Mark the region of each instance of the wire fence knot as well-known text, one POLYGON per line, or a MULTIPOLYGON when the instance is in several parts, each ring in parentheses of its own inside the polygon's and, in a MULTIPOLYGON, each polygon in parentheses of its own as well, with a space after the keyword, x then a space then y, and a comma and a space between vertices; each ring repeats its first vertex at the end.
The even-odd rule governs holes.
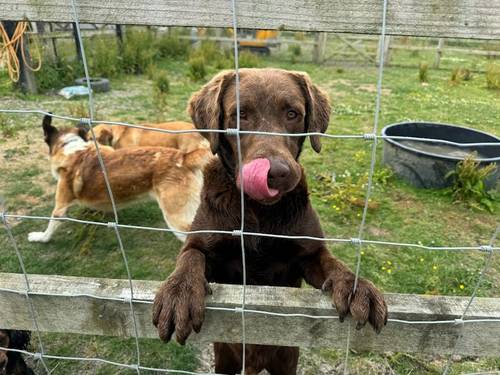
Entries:
POLYGON ((365 133, 367 134, 363 134, 363 138, 366 140, 374 140, 376 138, 376 134, 372 133, 365 133))
POLYGON ((232 232, 232 236, 239 237, 241 237, 243 233, 241 230, 233 230, 232 232))
POLYGON ((34 353, 33 354, 33 359, 36 360, 41 360, 42 358, 42 353, 38 352, 34 353))
POLYGON ((123 297, 123 302, 126 303, 130 304, 132 302, 132 298, 131 295, 128 295, 123 297))
POLYGON ((136 371, 137 372, 139 372, 139 365, 137 364, 133 364, 129 365, 129 368, 136 371))
POLYGON ((489 253, 493 251, 493 247, 489 245, 483 245, 479 247, 480 251, 486 252, 489 253))
POLYGON ((108 222, 107 225, 108 228, 117 228, 117 223, 115 222, 108 222))
POLYGON ((85 130, 88 131, 90 130, 92 121, 90 118, 80 118, 79 122, 77 126, 77 127, 85 130))
POLYGON ((352 238, 350 239, 351 243, 351 244, 356 245, 361 245, 361 239, 359 238, 352 238))
POLYGON ((1 211, 0 214, 0 222, 4 224, 7 224, 7 220, 5 211, 1 211))
POLYGON ((227 128, 226 130, 226 134, 231 135, 238 135, 239 131, 239 129, 237 128, 227 128))
POLYGON ((464 320, 461 318, 456 318, 458 319, 454 319, 455 325, 462 325, 464 324, 464 320))

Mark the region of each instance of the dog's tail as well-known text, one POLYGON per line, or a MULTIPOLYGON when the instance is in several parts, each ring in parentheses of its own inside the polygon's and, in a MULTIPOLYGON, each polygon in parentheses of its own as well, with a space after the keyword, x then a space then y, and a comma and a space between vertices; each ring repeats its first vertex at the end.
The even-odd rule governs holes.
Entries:
POLYGON ((213 157, 212 153, 211 153, 210 149, 204 148, 199 148, 185 154, 184 157, 183 164, 188 168, 193 170, 198 169, 202 169, 213 157))

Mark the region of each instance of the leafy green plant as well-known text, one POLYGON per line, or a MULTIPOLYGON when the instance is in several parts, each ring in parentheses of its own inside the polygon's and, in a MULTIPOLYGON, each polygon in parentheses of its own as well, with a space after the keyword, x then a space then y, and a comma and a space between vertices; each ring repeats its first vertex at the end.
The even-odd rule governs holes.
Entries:
POLYGON ((249 51, 242 51, 239 53, 238 60, 240 69, 241 68, 251 68, 256 67, 260 64, 260 60, 258 55, 249 51))
POLYGON ((205 60, 203 57, 194 57, 189 60, 189 76, 195 81, 201 80, 204 79, 207 73, 206 69, 205 60))
MULTIPOLYGON (((368 181, 368 173, 352 173, 347 170, 340 174, 329 176, 325 174, 318 175, 316 179, 319 183, 314 185, 312 188, 313 193, 317 195, 323 200, 329 203, 337 215, 337 217, 341 217, 344 221, 359 218, 365 203, 366 188, 368 181)), ((376 170, 373 176, 373 181, 374 187, 378 187, 382 189, 390 182, 393 176, 393 172, 386 168, 382 168, 376 170)), ((367 202, 369 210, 373 210, 379 208, 379 203, 371 199, 367 202)))
POLYGON ((83 66, 77 59, 73 60, 65 58, 61 58, 55 61, 52 61, 45 59, 39 71, 35 72, 35 75, 38 87, 43 91, 54 89, 59 89, 65 86, 72 85, 75 79, 81 77, 83 74, 83 66))
POLYGON ((493 64, 489 64, 486 69, 486 76, 487 88, 492 89, 500 90, 500 65, 493 64))
POLYGON ((288 51, 290 52, 292 56, 296 56, 297 57, 301 55, 302 53, 302 52, 300 44, 290 44, 288 47, 288 51))
MULTIPOLYGON (((89 116, 88 105, 88 101, 84 99, 85 100, 81 100, 71 101, 66 104, 66 110, 69 115, 73 117, 80 118, 88 118, 89 116)), ((98 112, 98 108, 94 106, 94 117, 97 117, 98 112)))
POLYGON ((157 71, 155 76, 154 79, 153 85, 155 90, 159 93, 166 94, 170 91, 170 81, 168 75, 166 71, 157 71))
POLYGON ((187 56, 190 50, 190 44, 188 40, 184 39, 180 39, 178 33, 174 34, 165 34, 160 37, 156 42, 157 49, 160 57, 183 57, 187 56))
POLYGON ((292 44, 288 46, 288 50, 291 56, 291 59, 292 63, 296 63, 299 56, 301 56, 302 52, 301 47, 299 44, 292 44))
POLYGON ((126 35, 123 48, 122 65, 124 72, 134 74, 141 74, 145 73, 158 55, 158 51, 154 42, 154 33, 150 30, 137 30, 133 28, 127 28, 126 35))
POLYGON ((206 40, 202 41, 198 48, 192 50, 189 56, 190 59, 201 58, 206 62, 214 62, 220 59, 225 57, 224 51, 214 42, 206 40))
POLYGON ((163 113, 167 105, 167 95, 170 90, 170 81, 168 75, 166 71, 156 71, 153 82, 153 95, 155 107, 156 107, 159 114, 163 113))
POLYGON ((90 71, 93 76, 97 76, 110 78, 118 75, 121 73, 122 63, 116 39, 104 36, 92 36, 86 44, 86 48, 90 71))
POLYGON ((3 113, 0 113, 0 132, 2 136, 6 138, 14 136, 16 133, 16 128, 11 124, 7 115, 3 113))
POLYGON ((492 163, 482 167, 477 160, 477 153, 472 153, 463 160, 457 163, 455 170, 451 171, 446 175, 446 179, 452 180, 452 186, 446 192, 452 196, 453 200, 466 203, 469 207, 481 210, 487 210, 493 213, 493 203, 495 198, 486 188, 485 181, 490 175, 496 171, 496 164, 492 163))
POLYGON ((419 65, 419 81, 423 83, 428 82, 428 63, 422 62, 419 65))
POLYGON ((451 83, 456 84, 460 83, 462 81, 467 81, 471 80, 472 76, 470 70, 466 68, 458 67, 460 68, 455 68, 452 72, 451 77, 450 79, 451 83))

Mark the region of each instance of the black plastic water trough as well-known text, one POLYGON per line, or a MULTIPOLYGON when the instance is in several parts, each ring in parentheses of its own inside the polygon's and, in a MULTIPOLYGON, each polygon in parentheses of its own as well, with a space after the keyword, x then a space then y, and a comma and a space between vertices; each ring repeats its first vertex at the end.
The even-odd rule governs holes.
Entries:
POLYGON ((385 164, 391 167, 397 175, 401 177, 414 186, 425 188, 440 188, 449 186, 451 182, 444 177, 448 172, 455 169, 457 162, 464 159, 469 153, 476 152, 478 161, 485 165, 493 162, 498 165, 497 171, 484 182, 489 189, 495 188, 500 178, 500 138, 487 133, 459 126, 444 124, 421 122, 406 122, 386 126, 382 131, 382 136, 401 137, 413 137, 443 140, 444 142, 428 142, 415 140, 393 139, 385 138, 383 159, 385 164), (462 147, 446 143, 447 141, 461 144, 480 143, 498 143, 498 145, 490 146, 470 146, 462 147))

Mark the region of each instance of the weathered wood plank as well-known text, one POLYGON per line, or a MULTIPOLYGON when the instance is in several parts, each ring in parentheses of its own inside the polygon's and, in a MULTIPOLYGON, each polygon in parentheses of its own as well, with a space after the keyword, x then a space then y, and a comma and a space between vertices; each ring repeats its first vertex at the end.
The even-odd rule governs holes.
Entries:
MULTIPOLYGON (((382 0, 275 0, 271 1, 255 0, 237 0, 239 26, 243 28, 278 29, 332 32, 342 32, 376 34, 380 33, 382 5, 382 0)), ((500 39, 500 5, 499 1, 479 0, 390 0, 388 4, 387 35, 403 35, 492 39, 500 39)), ((92 0, 77 0, 79 14, 81 22, 92 23, 186 26, 231 27, 232 23, 231 4, 230 0, 172 0, 168 1, 156 0, 137 0, 133 1, 111 0, 96 1, 92 0)), ((70 22, 74 21, 70 0, 0 0, 0 19, 17 20, 25 18, 35 21, 70 22)))
MULTIPOLYGON (((36 314, 41 331, 120 336, 132 336, 133 332, 130 316, 129 304, 117 299, 129 297, 128 280, 99 279, 59 276, 29 275, 36 314), (85 295, 114 299, 110 300, 89 297, 85 295)), ((313 319, 305 317, 285 317, 246 313, 248 343, 342 348, 345 344, 348 322, 341 323, 336 319, 313 319)), ((460 325, 448 324, 423 324, 413 325, 390 322, 379 336, 367 327, 360 331, 353 330, 351 347, 357 350, 413 352, 433 354, 449 354, 460 332, 460 325)), ((327 297, 316 290, 249 286, 247 290, 247 309, 287 313, 328 316, 336 316, 327 297)), ((459 318, 469 298, 395 294, 386 294, 391 319, 436 321, 459 318)), ((24 279, 22 275, 0 273, 0 328, 32 329, 32 322, 26 302, 24 279)), ((457 354, 484 356, 497 356, 500 345, 500 322, 470 323, 464 325, 464 335, 457 354)), ((235 312, 207 310, 207 315, 201 334, 193 336, 193 340, 200 342, 220 341, 237 342, 241 339, 241 313, 235 312)), ((134 303, 140 337, 158 337, 151 323, 151 302, 160 283, 155 281, 134 281, 135 299, 140 300, 134 303)), ((207 307, 237 308, 241 301, 241 287, 228 285, 213 285, 214 294, 207 299, 207 307)), ((470 310, 469 319, 498 319, 500 315, 500 299, 478 298, 470 310)))

